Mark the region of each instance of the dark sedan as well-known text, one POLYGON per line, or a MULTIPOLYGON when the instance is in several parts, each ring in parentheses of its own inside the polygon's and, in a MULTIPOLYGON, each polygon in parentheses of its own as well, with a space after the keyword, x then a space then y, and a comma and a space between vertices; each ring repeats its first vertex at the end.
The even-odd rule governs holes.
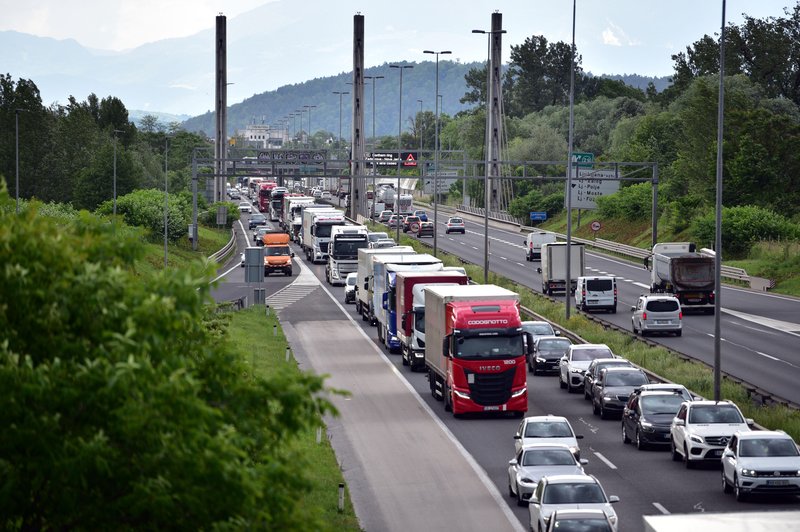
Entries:
POLYGON ((554 373, 558 371, 560 359, 565 355, 571 344, 570 340, 564 337, 554 336, 540 336, 535 338, 533 345, 528 356, 528 362, 529 370, 535 375, 546 372, 554 373))
POLYGON ((670 442, 670 425, 685 398, 678 392, 654 391, 644 391, 639 394, 632 394, 626 406, 623 411, 621 425, 623 443, 634 442, 637 448, 641 450, 648 446, 668 446, 670 442))
POLYGON ((258 226, 266 226, 267 222, 265 215, 260 213, 257 213, 250 216, 248 223, 248 228, 252 230, 254 228, 258 226))

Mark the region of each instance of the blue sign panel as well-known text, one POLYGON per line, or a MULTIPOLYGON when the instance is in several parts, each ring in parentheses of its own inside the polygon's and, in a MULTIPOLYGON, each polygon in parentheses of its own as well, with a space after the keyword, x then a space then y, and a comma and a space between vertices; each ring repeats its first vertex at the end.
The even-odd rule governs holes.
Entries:
POLYGON ((530 217, 531 221, 543 221, 547 220, 547 213, 544 211, 540 212, 530 212, 530 217))

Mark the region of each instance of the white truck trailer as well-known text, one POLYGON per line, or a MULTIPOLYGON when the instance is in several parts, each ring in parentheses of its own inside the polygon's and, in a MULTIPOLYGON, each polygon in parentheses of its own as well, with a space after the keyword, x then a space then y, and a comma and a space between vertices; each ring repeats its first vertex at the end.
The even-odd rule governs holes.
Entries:
MULTIPOLYGON (((542 284, 542 292, 550 296, 555 292, 564 292, 567 287, 567 242, 541 244, 541 266, 536 270, 541 274, 542 284)), ((570 294, 574 293, 577 283, 577 278, 584 275, 585 261, 585 252, 584 245, 572 243, 570 247, 570 270, 569 274, 570 282, 570 294)))

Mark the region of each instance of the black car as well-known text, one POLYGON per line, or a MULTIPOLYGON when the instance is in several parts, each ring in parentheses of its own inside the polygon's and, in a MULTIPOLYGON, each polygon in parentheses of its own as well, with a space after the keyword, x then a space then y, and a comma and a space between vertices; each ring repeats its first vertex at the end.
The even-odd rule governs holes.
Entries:
POLYGON ((250 216, 248 223, 248 229, 252 229, 258 226, 266 226, 267 222, 265 215, 260 213, 257 213, 250 216))
POLYGON ((594 380, 601 370, 607 367, 616 367, 618 366, 629 367, 633 366, 628 360, 620 357, 616 358, 604 358, 592 360, 592 361, 584 374, 584 398, 587 400, 592 400, 594 380))
POLYGON ((648 446, 668 446, 670 442, 670 425, 685 398, 680 392, 658 391, 643 391, 639 393, 631 394, 622 414, 621 429, 623 443, 634 443, 640 451, 648 446))
POLYGON ((594 381, 592 401, 593 413, 599 415, 602 420, 613 414, 622 414, 632 392, 636 388, 649 382, 647 375, 640 369, 635 367, 606 367, 599 372, 594 381))
POLYGON ((535 338, 528 355, 528 362, 529 370, 535 375, 546 372, 558 372, 560 359, 565 355, 571 343, 568 338, 557 336, 540 336, 535 338))

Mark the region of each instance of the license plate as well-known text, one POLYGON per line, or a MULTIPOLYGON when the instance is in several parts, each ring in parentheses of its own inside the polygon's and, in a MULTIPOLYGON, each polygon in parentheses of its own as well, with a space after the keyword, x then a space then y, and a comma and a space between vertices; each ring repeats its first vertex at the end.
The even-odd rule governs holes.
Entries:
POLYGON ((501 407, 497 406, 485 406, 484 409, 484 411, 499 411, 501 407))
POLYGON ((766 485, 775 486, 781 486, 788 485, 788 480, 768 480, 766 485))
POLYGON ((671 321, 669 320, 655 320, 655 323, 659 325, 666 325, 671 323, 671 321))
POLYGON ((712 450, 707 454, 710 456, 717 457, 721 457, 722 451, 721 449, 715 449, 717 450, 712 450))

